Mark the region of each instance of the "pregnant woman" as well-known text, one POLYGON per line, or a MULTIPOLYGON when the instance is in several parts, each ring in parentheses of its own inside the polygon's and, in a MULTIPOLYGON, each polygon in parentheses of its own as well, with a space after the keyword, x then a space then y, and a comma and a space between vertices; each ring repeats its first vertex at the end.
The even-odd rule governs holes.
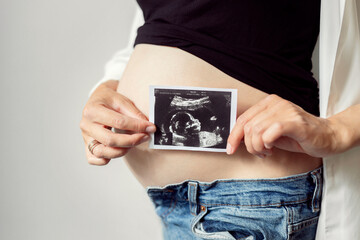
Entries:
MULTIPOLYGON (((89 164, 106 165, 110 160, 121 156, 141 184, 145 187, 163 224, 164 239, 314 239, 319 215, 322 189, 322 157, 344 151, 359 143, 359 134, 348 121, 348 112, 328 118, 320 118, 317 81, 313 78, 311 56, 318 37, 320 18, 320 0, 284 1, 216 1, 204 0, 198 1, 138 0, 139 7, 136 14, 128 48, 119 52, 107 66, 107 75, 92 93, 84 109, 81 123, 89 164), (156 126, 149 122, 149 85, 181 86, 238 89, 237 121, 227 141, 227 153, 157 150, 148 148, 149 134, 155 132, 156 126)), ((359 111, 358 107, 350 111, 359 111)))

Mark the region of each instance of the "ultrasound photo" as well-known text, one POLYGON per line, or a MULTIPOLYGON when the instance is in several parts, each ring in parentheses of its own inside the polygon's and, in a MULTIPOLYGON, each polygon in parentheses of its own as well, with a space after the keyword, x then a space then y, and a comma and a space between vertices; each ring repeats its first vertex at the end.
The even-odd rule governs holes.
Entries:
POLYGON ((150 148, 162 149, 226 152, 226 147, 227 139, 234 124, 235 124, 236 116, 237 90, 233 89, 203 88, 189 87, 150 86, 150 121, 154 123, 157 127, 157 131, 153 134, 150 144, 150 148))

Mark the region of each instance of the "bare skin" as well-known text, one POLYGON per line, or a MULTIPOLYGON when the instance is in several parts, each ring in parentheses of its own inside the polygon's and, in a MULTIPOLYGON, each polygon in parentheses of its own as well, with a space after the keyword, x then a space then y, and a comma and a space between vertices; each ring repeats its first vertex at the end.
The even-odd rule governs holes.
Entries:
POLYGON ((85 146, 92 140, 96 139, 102 143, 94 149, 93 155, 86 149, 87 157, 90 164, 105 165, 113 158, 124 156, 124 160, 139 181, 144 186, 162 186, 183 181, 187 179, 195 179, 201 181, 209 181, 220 179, 240 178, 244 179, 257 178, 271 178, 282 177, 309 171, 322 166, 322 161, 321 157, 349 147, 336 144, 344 136, 339 136, 337 129, 345 129, 333 126, 342 125, 336 119, 332 120, 318 118, 305 112, 299 107, 277 96, 270 96, 231 77, 199 58, 180 49, 171 47, 146 44, 137 44, 120 81, 109 81, 103 84, 93 93, 83 111, 83 118, 80 124, 83 134, 85 146), (149 85, 170 85, 224 88, 233 88, 238 89, 238 120, 228 140, 228 154, 221 153, 155 150, 148 149, 147 134, 154 131, 154 125, 146 120, 149 113, 149 85), (109 127, 125 130, 120 133, 110 132, 109 127), (322 134, 309 134, 317 132, 322 134))

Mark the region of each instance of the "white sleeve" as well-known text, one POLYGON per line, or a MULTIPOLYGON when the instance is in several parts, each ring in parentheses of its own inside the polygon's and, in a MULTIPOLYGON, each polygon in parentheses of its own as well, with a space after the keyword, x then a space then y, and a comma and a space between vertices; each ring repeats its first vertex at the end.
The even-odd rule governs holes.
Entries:
POLYGON ((105 68, 105 73, 102 79, 93 87, 89 93, 89 97, 100 84, 108 80, 120 80, 124 70, 131 55, 133 50, 133 45, 137 34, 137 30, 140 26, 144 24, 144 20, 142 11, 138 5, 136 5, 136 10, 134 18, 132 24, 128 43, 126 47, 116 52, 110 60, 106 63, 105 68))

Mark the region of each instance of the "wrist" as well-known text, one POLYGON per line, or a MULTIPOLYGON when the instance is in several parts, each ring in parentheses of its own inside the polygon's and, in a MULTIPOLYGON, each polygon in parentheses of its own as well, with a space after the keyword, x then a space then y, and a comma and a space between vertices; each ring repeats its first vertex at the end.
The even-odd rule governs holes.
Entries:
POLYGON ((110 79, 112 80, 108 80, 102 83, 100 86, 104 86, 108 88, 112 88, 111 89, 116 91, 119 83, 119 80, 114 80, 110 79))
POLYGON ((352 147, 352 143, 354 142, 354 131, 351 127, 346 124, 339 118, 335 115, 333 116, 328 118, 329 126, 332 132, 332 142, 333 154, 341 153, 344 152, 352 147))

